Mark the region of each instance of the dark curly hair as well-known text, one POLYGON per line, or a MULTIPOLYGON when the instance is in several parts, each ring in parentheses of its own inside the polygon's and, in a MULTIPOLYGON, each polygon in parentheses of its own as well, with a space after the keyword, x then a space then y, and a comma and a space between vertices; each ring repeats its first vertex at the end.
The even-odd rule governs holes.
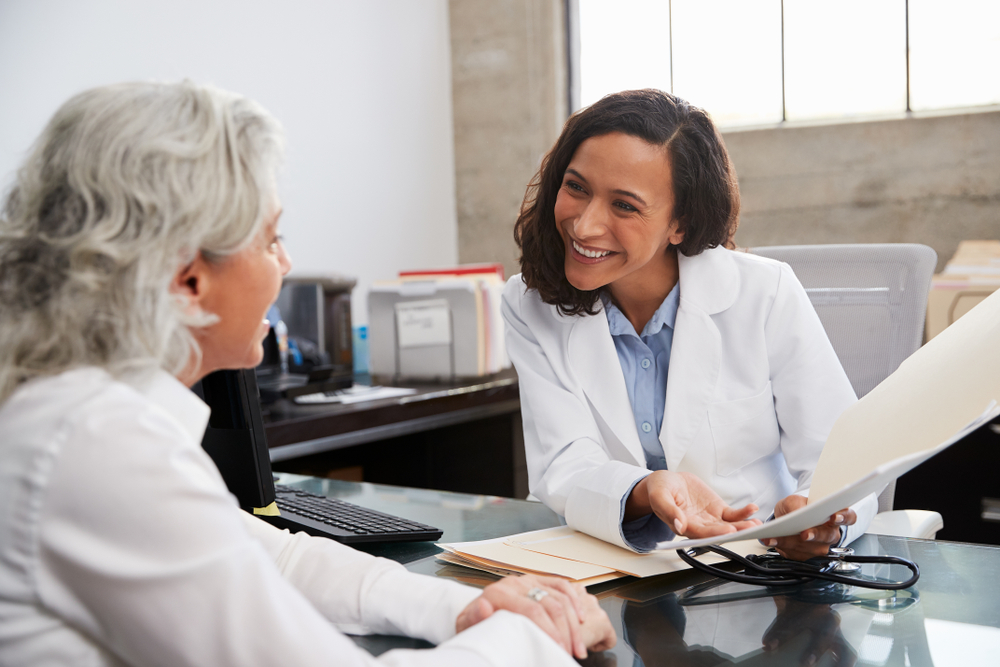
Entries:
POLYGON ((732 239, 737 227, 740 201, 736 176, 721 136, 705 111, 673 95, 654 89, 643 89, 611 94, 570 117, 556 143, 543 160, 541 168, 529 184, 514 231, 514 237, 521 252, 520 262, 523 280, 529 289, 536 289, 544 302, 557 306, 566 315, 594 314, 602 289, 582 292, 571 285, 564 274, 565 249, 554 218, 554 207, 567 167, 580 144, 588 138, 618 132, 637 137, 653 145, 666 147, 670 158, 673 178, 674 216, 685 236, 676 249, 689 257, 716 246, 733 247, 732 239))

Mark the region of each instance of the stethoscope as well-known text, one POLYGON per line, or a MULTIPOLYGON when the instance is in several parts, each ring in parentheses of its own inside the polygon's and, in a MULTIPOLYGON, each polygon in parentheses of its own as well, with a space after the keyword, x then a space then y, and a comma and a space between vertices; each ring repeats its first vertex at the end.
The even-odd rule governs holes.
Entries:
POLYGON ((832 547, 827 555, 803 561, 786 559, 773 549, 762 555, 749 555, 744 557, 720 546, 708 546, 697 549, 688 550, 678 549, 677 553, 683 561, 695 569, 719 578, 740 583, 772 587, 795 586, 817 580, 881 590, 897 590, 909 587, 916 583, 920 576, 919 567, 915 562, 903 558, 891 556, 855 556, 853 548, 832 547), (866 578, 860 575, 861 564, 901 565, 912 571, 912 576, 904 581, 897 581, 866 578), (707 552, 715 553, 742 567, 735 571, 700 562, 695 557, 707 552))

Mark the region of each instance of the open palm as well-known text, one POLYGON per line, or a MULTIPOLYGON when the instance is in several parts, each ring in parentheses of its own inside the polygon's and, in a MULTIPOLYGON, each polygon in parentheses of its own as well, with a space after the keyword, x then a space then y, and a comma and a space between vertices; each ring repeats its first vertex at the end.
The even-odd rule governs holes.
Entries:
POLYGON ((662 471, 652 474, 647 478, 649 504, 653 512, 670 526, 677 534, 692 538, 709 537, 733 532, 760 524, 759 520, 748 518, 759 509, 753 503, 738 509, 729 506, 703 481, 691 473, 662 471))

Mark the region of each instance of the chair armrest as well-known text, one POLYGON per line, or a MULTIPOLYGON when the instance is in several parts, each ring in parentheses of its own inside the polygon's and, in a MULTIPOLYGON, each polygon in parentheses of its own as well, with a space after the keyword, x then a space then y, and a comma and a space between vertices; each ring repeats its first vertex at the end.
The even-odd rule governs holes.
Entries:
POLYGON ((938 512, 923 510, 895 510, 877 514, 871 522, 867 532, 876 534, 925 539, 934 539, 938 531, 942 529, 944 525, 942 516, 938 512))

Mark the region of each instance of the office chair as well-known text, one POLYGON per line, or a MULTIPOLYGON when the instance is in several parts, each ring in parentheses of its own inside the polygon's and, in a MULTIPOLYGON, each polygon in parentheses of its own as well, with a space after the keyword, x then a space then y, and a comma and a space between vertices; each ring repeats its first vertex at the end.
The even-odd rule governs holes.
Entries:
MULTIPOLYGON (((934 249, 918 244, 833 244, 827 245, 775 246, 750 248, 751 253, 788 263, 804 287, 858 397, 862 397, 897 369, 901 362, 921 346, 930 284, 937 259, 934 249)), ((944 525, 940 513, 921 510, 893 510, 895 480, 879 496, 879 510, 868 531, 872 533, 932 539, 944 525)))

